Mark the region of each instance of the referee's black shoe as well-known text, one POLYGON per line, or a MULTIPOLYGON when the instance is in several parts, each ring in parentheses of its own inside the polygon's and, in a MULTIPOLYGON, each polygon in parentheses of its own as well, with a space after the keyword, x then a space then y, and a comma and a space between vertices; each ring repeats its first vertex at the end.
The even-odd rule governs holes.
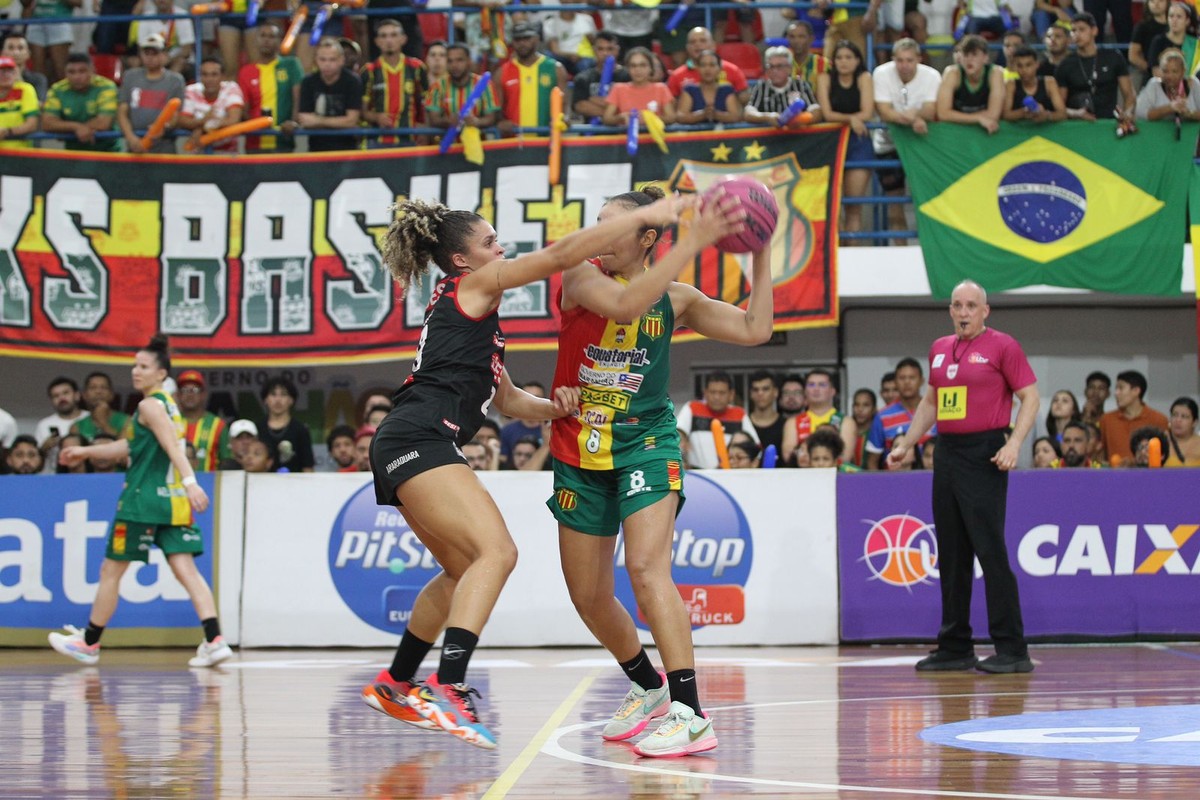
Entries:
POLYGON ((959 654, 939 650, 931 651, 929 655, 916 663, 915 668, 918 671, 965 671, 976 667, 980 660, 973 653, 959 654))
POLYGON ((1034 671, 1034 664, 1027 654, 1023 655, 1003 654, 997 653, 978 662, 976 667, 979 671, 996 674, 1028 673, 1034 671))

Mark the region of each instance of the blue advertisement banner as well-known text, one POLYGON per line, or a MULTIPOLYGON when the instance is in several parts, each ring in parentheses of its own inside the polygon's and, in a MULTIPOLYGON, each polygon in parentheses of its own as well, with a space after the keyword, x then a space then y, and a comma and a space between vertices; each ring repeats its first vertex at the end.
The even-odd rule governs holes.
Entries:
MULTIPOLYGON (((9 643, 30 643, 25 635, 10 639, 15 633, 56 630, 65 624, 85 625, 95 594, 109 530, 123 484, 122 474, 86 475, 0 476, 0 627, 9 643)), ((109 629, 190 629, 185 640, 190 642, 199 624, 189 596, 173 575, 161 551, 153 547, 148 564, 133 563, 121 581, 119 606, 109 629)), ((196 519, 204 537, 205 553, 196 559, 198 569, 210 584, 214 584, 213 564, 215 556, 214 505, 196 519)), ((214 473, 202 473, 196 476, 211 499, 214 495, 214 473)), ((106 636, 106 643, 120 643, 120 637, 106 636)), ((140 644, 168 643, 160 637, 140 644)))
MULTIPOLYGON (((1160 470, 1035 470, 1014 472, 1010 478, 1005 532, 1010 562, 1018 581, 1026 633, 1030 637, 1074 637, 1193 636, 1200 631, 1200 505, 1196 500, 1197 471, 1188 469, 1160 470)), ((936 534, 931 508, 931 473, 839 475, 837 495, 841 638, 846 641, 934 639, 941 613, 936 534)), ((983 580, 977 564, 973 590, 972 625, 976 638, 988 638, 983 580)))

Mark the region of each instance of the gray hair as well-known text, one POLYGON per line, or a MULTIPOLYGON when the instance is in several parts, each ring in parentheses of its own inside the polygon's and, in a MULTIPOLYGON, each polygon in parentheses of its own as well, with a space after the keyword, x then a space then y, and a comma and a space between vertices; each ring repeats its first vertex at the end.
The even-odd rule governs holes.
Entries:
POLYGON ((784 46, 771 46, 764 51, 763 60, 764 66, 768 65, 772 57, 786 57, 790 66, 794 64, 794 58, 793 54, 789 48, 784 46))
POLYGON ((1158 59, 1160 69, 1166 66, 1167 63, 1172 60, 1177 60, 1186 74, 1186 62, 1182 53, 1179 49, 1173 47, 1164 50, 1160 55, 1158 59))
POLYGON ((906 37, 898 40, 893 44, 892 51, 893 56, 904 50, 910 50, 920 54, 921 52, 921 46, 916 40, 910 37, 906 37))

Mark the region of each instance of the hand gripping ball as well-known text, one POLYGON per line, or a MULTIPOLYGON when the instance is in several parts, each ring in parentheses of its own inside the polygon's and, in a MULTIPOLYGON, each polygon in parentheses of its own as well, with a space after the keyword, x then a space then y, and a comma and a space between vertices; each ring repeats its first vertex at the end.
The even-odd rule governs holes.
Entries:
POLYGON ((717 182, 705 192, 705 199, 719 187, 728 195, 738 198, 746 214, 743 231, 728 236, 717 242, 716 247, 725 253, 747 253, 762 250, 770 241, 778 222, 778 206, 773 192, 761 182, 749 177, 726 177, 717 182))

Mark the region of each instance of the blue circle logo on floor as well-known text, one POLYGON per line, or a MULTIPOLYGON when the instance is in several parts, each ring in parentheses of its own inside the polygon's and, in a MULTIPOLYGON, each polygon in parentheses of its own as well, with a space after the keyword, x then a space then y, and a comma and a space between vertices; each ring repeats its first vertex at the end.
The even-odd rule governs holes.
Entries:
POLYGON ((1200 705, 1186 705, 1044 712, 963 721, 926 729, 919 736, 925 741, 958 748, 1021 756, 1149 765, 1200 766, 1200 705))

